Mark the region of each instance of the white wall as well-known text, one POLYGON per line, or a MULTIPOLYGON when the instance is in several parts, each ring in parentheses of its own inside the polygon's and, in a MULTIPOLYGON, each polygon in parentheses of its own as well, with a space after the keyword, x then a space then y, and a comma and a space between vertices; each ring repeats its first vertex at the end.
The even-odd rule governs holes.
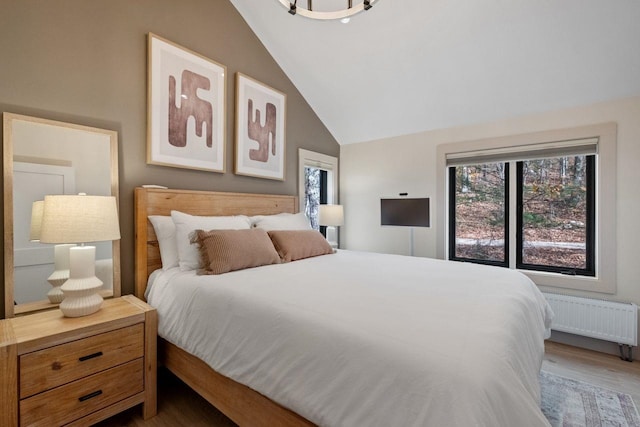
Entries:
MULTIPOLYGON (((618 123, 617 156, 617 258, 605 261, 617 263, 617 293, 608 295, 548 288, 546 290, 640 304, 640 276, 638 272, 638 256, 640 252, 640 202, 638 186, 640 182, 640 96, 558 111, 554 111, 489 123, 432 131, 363 143, 342 146, 340 158, 341 168, 340 192, 341 202, 345 207, 345 224, 341 229, 341 247, 348 249, 403 254, 409 254, 409 231, 401 228, 381 228, 379 198, 389 196, 397 196, 399 192, 408 192, 410 196, 427 196, 431 198, 432 228, 415 230, 415 255, 436 258, 436 229, 445 225, 435 219, 436 187, 436 146, 440 144, 611 122, 618 123)), ((614 351, 609 347, 599 349, 606 351, 614 351)))
MULTIPOLYGON (((411 197, 430 197, 432 220, 435 214, 433 203, 435 203, 435 145, 425 141, 423 137, 414 135, 373 142, 342 146, 340 158, 341 177, 340 182, 340 199, 345 208, 345 225, 341 227, 341 247, 350 249, 410 255, 410 229, 399 227, 380 227, 380 198, 389 197, 398 197, 399 193, 406 192, 411 197)), ((438 225, 432 222, 432 228, 415 228, 415 255, 420 256, 435 257, 435 227, 438 225)))

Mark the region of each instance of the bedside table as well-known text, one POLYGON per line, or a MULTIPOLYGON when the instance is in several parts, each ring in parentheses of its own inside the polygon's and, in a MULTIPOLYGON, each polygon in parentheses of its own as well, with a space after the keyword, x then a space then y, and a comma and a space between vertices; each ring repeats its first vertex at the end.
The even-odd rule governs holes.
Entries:
POLYGON ((89 425, 109 417, 142 402, 144 420, 156 415, 157 333, 157 314, 155 309, 131 295, 105 300, 101 309, 94 314, 76 318, 65 318, 59 309, 0 321, 0 426, 19 426, 89 425))

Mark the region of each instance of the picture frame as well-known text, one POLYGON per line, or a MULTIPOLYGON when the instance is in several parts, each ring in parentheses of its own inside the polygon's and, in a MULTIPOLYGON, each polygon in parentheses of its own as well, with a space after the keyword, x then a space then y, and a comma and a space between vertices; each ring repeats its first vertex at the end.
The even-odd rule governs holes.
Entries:
POLYGON ((224 173, 225 169, 226 121, 226 67, 210 59, 167 40, 153 33, 148 33, 148 101, 147 164, 159 165, 224 173))
POLYGON ((236 111, 235 134, 235 174, 285 181, 286 152, 286 94, 268 86, 244 74, 237 72, 236 77, 236 111))

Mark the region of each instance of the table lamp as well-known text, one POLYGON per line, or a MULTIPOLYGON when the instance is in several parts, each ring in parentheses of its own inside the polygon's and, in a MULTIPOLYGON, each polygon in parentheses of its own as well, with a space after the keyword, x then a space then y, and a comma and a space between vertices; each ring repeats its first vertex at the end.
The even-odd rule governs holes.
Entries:
MULTIPOLYGON (((332 227, 336 227, 344 225, 344 210, 342 205, 322 204, 319 207, 319 214, 318 221, 319 225, 323 226, 332 227)), ((336 232, 334 235, 335 241, 332 242, 329 238, 329 230, 327 230, 327 240, 331 243, 332 247, 336 248, 338 247, 337 236, 337 228, 335 228, 336 232)))
MULTIPOLYGON (((51 284, 52 288, 46 295, 51 303, 58 303, 62 302, 64 295, 61 289, 61 285, 69 279, 69 249, 76 244, 59 244, 54 246, 54 271, 46 280, 51 284)), ((33 242, 40 242, 43 209, 44 205, 44 200, 32 202, 32 212, 30 228, 30 234, 29 239, 33 242)))
POLYGON ((41 229, 42 221, 42 216, 44 201, 40 200, 32 203, 31 219, 30 226, 29 240, 32 242, 39 242, 40 240, 41 229))
POLYGON ((108 241, 120 239, 119 222, 115 196, 94 196, 82 194, 78 195, 55 195, 45 196, 40 239, 41 243, 75 243, 80 245, 69 248, 69 279, 60 287, 65 297, 59 306, 65 317, 79 317, 91 314, 99 310, 103 301, 102 296, 97 292, 102 286, 102 281, 95 276, 95 246, 84 245, 89 242, 108 241))

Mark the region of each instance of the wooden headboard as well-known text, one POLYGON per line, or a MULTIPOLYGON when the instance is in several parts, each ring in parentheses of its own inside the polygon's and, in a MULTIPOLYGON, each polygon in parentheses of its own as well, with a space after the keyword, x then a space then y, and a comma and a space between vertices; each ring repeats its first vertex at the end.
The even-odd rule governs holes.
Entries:
POLYGON ((153 227, 147 217, 151 215, 170 215, 171 209, 194 215, 209 216, 236 215, 267 215, 285 212, 290 213, 297 213, 299 205, 297 196, 259 194, 215 192, 167 189, 147 188, 137 187, 135 191, 135 206, 134 210, 135 220, 135 295, 143 300, 149 275, 155 270, 162 267, 158 242, 153 227))

